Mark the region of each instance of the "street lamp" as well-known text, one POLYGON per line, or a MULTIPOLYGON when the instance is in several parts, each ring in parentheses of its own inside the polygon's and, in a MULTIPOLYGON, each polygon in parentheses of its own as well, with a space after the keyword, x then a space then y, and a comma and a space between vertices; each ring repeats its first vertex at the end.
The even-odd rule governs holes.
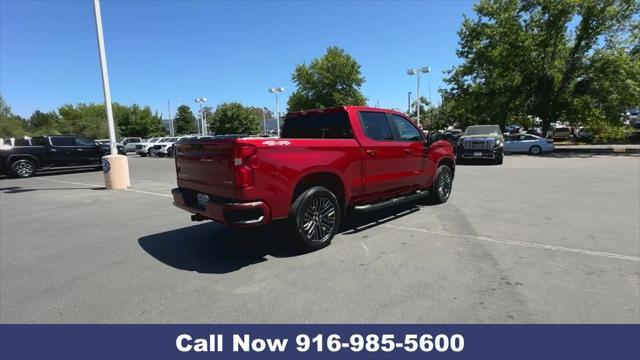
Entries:
POLYGON ((411 76, 416 74, 417 80, 417 94, 416 98, 417 100, 416 106, 417 116, 417 122, 419 125, 420 121, 420 78, 419 74, 422 73, 428 73, 431 71, 430 67, 426 66, 425 67, 419 68, 408 69, 407 74, 411 76))
POLYGON ((412 93, 410 90, 408 93, 408 108, 407 113, 410 114, 411 102, 411 97, 412 93))
POLYGON ((199 104, 200 108, 200 123, 201 135, 206 137, 207 133, 207 128, 205 115, 203 111, 203 103, 207 102, 207 98, 201 97, 194 99, 195 102, 199 104))
POLYGON ((99 0, 93 0, 97 40, 103 88, 104 101, 107 118, 107 122, 109 138, 110 155, 102 157, 102 164, 104 172, 105 186, 108 189, 124 189, 130 187, 130 179, 129 174, 128 161, 126 156, 118 155, 116 141, 115 125, 113 115, 106 55, 104 41, 100 2, 99 0))
POLYGON ((277 124, 277 135, 280 136, 280 118, 278 110, 278 94, 284 91, 284 87, 275 87, 268 89, 269 93, 274 93, 276 98, 275 109, 277 124))
MULTIPOLYGON (((174 123, 174 117, 171 110, 170 100, 168 100, 167 103, 168 103, 169 119, 169 129, 170 135, 171 137, 175 136, 174 123)), ((182 100, 181 98, 177 98, 174 100, 178 101, 182 100)))

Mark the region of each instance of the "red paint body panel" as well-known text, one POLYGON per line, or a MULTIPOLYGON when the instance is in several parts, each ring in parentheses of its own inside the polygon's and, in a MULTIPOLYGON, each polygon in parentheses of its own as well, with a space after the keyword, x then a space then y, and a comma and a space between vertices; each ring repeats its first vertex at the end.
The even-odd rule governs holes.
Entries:
MULTIPOLYGON (((404 114, 393 111, 366 107, 347 106, 338 108, 315 110, 321 112, 339 111, 347 112, 354 139, 306 139, 264 138, 208 139, 191 140, 176 144, 176 164, 178 189, 174 193, 175 205, 193 213, 232 225, 224 217, 221 209, 230 209, 229 204, 260 203, 265 213, 259 224, 268 223, 273 219, 288 217, 296 186, 305 176, 321 173, 333 174, 342 181, 345 205, 349 206, 375 202, 415 190, 430 188, 437 165, 444 159, 456 160, 451 145, 445 141, 437 141, 426 148, 423 141, 377 141, 366 137, 359 116, 359 111, 375 111, 398 115, 406 118, 404 114), (178 188, 209 195, 212 200, 204 209, 187 203, 178 188), (239 148, 244 148, 249 157, 241 158, 239 148), (250 186, 238 187, 240 181, 245 181, 250 186)), ((289 117, 304 116, 307 112, 289 114, 289 117)))

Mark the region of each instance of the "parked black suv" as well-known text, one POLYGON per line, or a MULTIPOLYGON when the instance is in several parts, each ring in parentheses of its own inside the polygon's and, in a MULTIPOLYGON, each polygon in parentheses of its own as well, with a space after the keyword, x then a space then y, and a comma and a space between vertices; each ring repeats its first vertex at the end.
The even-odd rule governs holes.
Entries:
POLYGON ((458 140, 458 145, 456 149, 458 161, 477 159, 490 159, 496 164, 503 164, 503 153, 504 137, 498 125, 474 125, 467 127, 462 135, 458 140))
POLYGON ((43 136, 35 137, 10 145, 5 144, 0 147, 0 172, 17 177, 30 177, 40 170, 67 168, 101 168, 101 157, 110 153, 109 148, 83 136, 71 135, 56 135, 54 136, 43 136))

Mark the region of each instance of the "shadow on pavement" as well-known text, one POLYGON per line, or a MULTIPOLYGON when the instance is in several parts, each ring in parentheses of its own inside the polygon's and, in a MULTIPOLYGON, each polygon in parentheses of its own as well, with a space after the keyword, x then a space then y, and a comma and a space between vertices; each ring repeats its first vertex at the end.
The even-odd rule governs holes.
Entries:
POLYGON ((15 186, 9 187, 0 188, 0 193, 9 194, 13 194, 29 192, 38 191, 66 190, 104 190, 104 187, 71 187, 49 188, 26 188, 15 186))
MULTIPOLYGON (((288 228, 286 222, 281 221, 267 226, 245 229, 232 229, 213 222, 208 222, 146 236, 137 240, 142 249, 159 261, 177 269, 214 274, 224 274, 239 270, 244 267, 267 261, 267 256, 286 258, 305 254, 306 252, 296 245, 288 228)), ((340 234, 351 235, 413 213, 420 210, 420 203, 415 202, 360 215, 350 214, 345 219, 340 234)))
MULTIPOLYGON (((72 174, 77 173, 85 173, 101 171, 102 173, 102 169, 92 168, 75 168, 73 169, 64 169, 44 170, 36 172, 35 177, 49 176, 58 175, 72 174)), ((7 174, 1 174, 0 179, 6 179, 21 180, 21 178, 7 176, 7 174)))
MULTIPOLYGON (((208 222, 142 237, 138 241, 140 247, 157 260, 174 268, 202 273, 224 274, 239 270, 244 267, 267 261, 267 256, 282 258, 298 256, 307 253, 297 246, 285 222, 281 221, 267 226, 245 229, 232 229, 213 222, 208 222)), ((422 203, 415 202, 364 214, 348 214, 340 232, 345 235, 350 235, 385 223, 418 211, 422 203)))
POLYGON ((145 251, 158 260, 174 268, 202 273, 215 273, 220 274, 232 272, 247 266, 267 261, 266 255, 285 258, 305 253, 288 245, 289 241, 285 227, 278 224, 252 229, 232 229, 213 222, 207 222, 183 228, 146 236, 139 239, 139 244, 145 251))

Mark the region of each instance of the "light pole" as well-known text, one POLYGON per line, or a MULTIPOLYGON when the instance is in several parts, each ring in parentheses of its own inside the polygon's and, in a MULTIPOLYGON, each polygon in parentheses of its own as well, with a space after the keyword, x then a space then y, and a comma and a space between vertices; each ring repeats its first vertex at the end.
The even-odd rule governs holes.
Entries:
POLYGON ((207 135, 207 131, 206 120, 203 110, 203 103, 207 102, 207 98, 201 97, 194 99, 195 102, 199 104, 200 108, 200 125, 201 133, 202 137, 207 135))
POLYGON ((284 91, 284 87, 273 87, 275 88, 270 88, 268 91, 275 94, 276 101, 275 104, 275 109, 277 124, 277 135, 280 136, 280 118, 278 110, 278 94, 284 91))
POLYGON ((419 125, 420 121, 420 78, 419 74, 422 73, 429 73, 431 69, 427 66, 420 68, 407 69, 407 74, 410 75, 416 75, 417 79, 417 95, 416 97, 417 101, 416 105, 417 117, 417 122, 419 125))
POLYGON ((119 155, 117 151, 115 132, 115 126, 113 116, 106 56, 102 24, 100 4, 99 0, 94 0, 93 2, 100 63, 103 87, 104 99, 108 124, 110 151, 110 155, 102 156, 102 164, 105 182, 105 188, 110 189, 125 189, 130 187, 130 181, 127 155, 119 155))
MULTIPOLYGON (((167 103, 168 103, 169 117, 169 121, 170 129, 169 127, 170 132, 170 136, 175 136, 175 127, 174 120, 175 122, 174 115, 172 114, 170 102, 171 100, 168 100, 167 103)), ((178 97, 172 100, 180 101, 183 99, 180 97, 178 97)))
POLYGON ((408 93, 408 108, 407 113, 410 114, 411 104, 411 97, 412 93, 410 90, 408 93))
POLYGON ((167 103, 168 103, 169 119, 169 128, 170 136, 172 137, 174 136, 174 132, 173 115, 171 111, 170 100, 168 100, 167 103))
POLYGON ((99 0, 93 0, 97 36, 99 51, 101 71, 102 77, 104 98, 107 116, 110 148, 111 154, 118 154, 117 149, 115 135, 115 128, 111 100, 110 89, 106 57, 102 24, 100 4, 99 0))

